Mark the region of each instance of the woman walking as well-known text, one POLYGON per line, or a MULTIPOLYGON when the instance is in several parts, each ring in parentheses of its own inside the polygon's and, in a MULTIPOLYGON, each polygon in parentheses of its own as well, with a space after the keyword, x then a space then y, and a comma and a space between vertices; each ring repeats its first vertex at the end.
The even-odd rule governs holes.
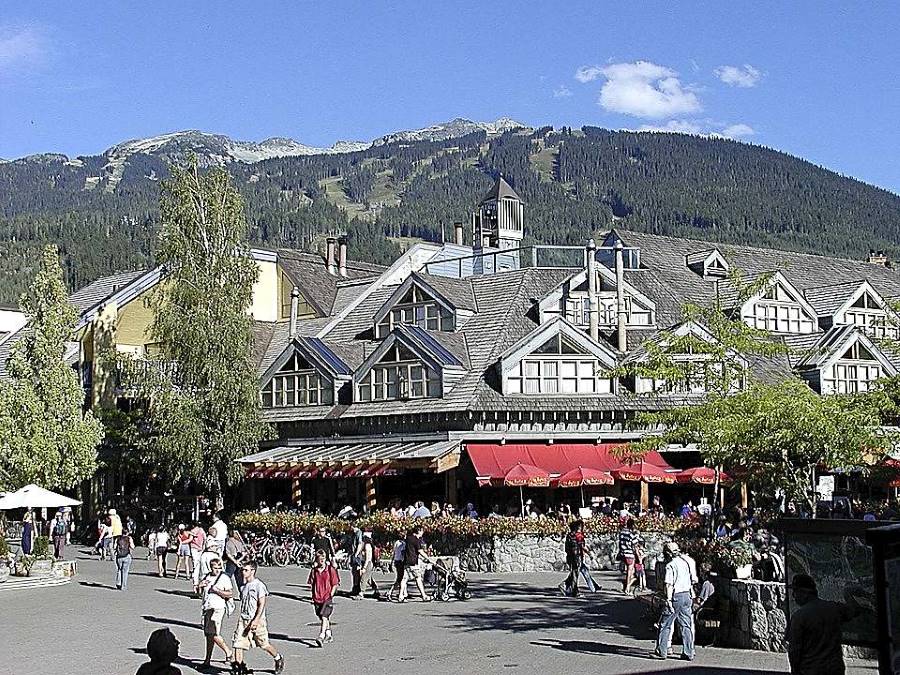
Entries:
POLYGON ((625 578, 623 582, 623 591, 626 595, 630 593, 635 580, 634 576, 635 570, 635 547, 637 543, 637 535, 634 529, 634 522, 633 518, 628 518, 625 523, 619 534, 619 556, 625 567, 625 578))
POLYGON ((26 555, 30 555, 33 547, 34 531, 34 513, 31 508, 28 508, 23 517, 23 526, 21 544, 22 553, 26 555))
POLYGON ((392 562, 395 572, 396 578, 388 594, 388 600, 392 599, 395 589, 399 600, 399 595, 404 573, 405 541, 402 537, 398 537, 393 546, 392 558, 392 562))
POLYGON ((117 537, 114 547, 115 552, 116 574, 116 588, 124 591, 127 587, 128 576, 132 561, 132 556, 135 546, 134 542, 128 529, 124 528, 121 535, 117 537))
POLYGON ((190 580, 192 574, 190 544, 193 538, 192 534, 183 523, 178 526, 177 543, 177 552, 175 573, 173 578, 178 579, 179 571, 183 562, 185 571, 185 578, 190 580))
POLYGON ((169 534, 164 525, 160 526, 156 534, 155 543, 155 553, 157 565, 158 576, 162 578, 167 576, 167 559, 169 540, 169 534))
POLYGON ((374 579, 375 551, 370 532, 365 532, 363 539, 363 563, 361 581, 361 590, 363 594, 370 589, 373 591, 373 598, 380 599, 380 593, 374 579))

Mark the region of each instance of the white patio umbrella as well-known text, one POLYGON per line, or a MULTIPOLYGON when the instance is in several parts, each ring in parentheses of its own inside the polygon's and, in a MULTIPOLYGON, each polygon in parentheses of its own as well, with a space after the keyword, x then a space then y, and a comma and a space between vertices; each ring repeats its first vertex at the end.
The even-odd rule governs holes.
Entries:
POLYGON ((22 508, 48 508, 81 505, 81 501, 58 494, 32 484, 24 487, 13 493, 3 496, 0 500, 0 510, 8 510, 22 508))

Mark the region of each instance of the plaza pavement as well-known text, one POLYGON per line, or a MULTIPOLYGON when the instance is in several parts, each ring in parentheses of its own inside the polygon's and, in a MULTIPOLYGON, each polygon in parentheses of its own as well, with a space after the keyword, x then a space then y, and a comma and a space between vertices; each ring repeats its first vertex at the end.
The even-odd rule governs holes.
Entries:
MULTIPOLYGON (((637 603, 611 590, 573 600, 561 597, 556 589, 562 574, 472 575, 470 601, 389 603, 337 598, 334 618, 335 643, 318 649, 313 640, 318 628, 305 585, 307 570, 297 568, 260 568, 260 576, 270 588, 269 627, 273 642, 286 658, 286 673, 415 673, 419 675, 453 673, 603 673, 607 675, 676 672, 680 675, 735 675, 788 672, 786 655, 701 647, 694 663, 649 660, 653 637, 637 603)), ((181 642, 181 673, 195 673, 203 657, 204 641, 199 622, 199 604, 186 581, 157 578, 142 555, 136 557, 126 592, 114 590, 114 565, 91 558, 72 546, 68 554, 78 560, 78 577, 65 587, 0 591, 4 639, 0 640, 0 675, 132 675, 145 659, 147 636, 157 628, 168 626, 181 642)), ((256 649, 246 659, 257 672, 274 672, 270 657, 256 649)), ((873 662, 853 662, 849 675, 876 674, 873 662)), ((598 579, 607 590, 617 588, 616 574, 599 574, 598 579)), ((235 616, 226 619, 223 633, 230 638, 235 616)), ((218 662, 217 672, 226 673, 225 663, 218 662)), ((350 573, 342 573, 345 588, 350 573)))

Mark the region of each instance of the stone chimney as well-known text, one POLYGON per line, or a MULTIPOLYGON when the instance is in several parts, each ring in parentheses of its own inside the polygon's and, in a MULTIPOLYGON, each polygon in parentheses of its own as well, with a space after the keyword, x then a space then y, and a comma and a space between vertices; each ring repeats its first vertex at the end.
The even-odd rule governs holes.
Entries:
POLYGON ((341 277, 347 277, 347 255, 348 241, 346 236, 341 236, 338 241, 338 272, 341 277))
POLYGON ((464 244, 464 240, 463 223, 460 221, 454 223, 454 243, 461 246, 464 244))
POLYGON ((337 275, 336 254, 336 238, 330 235, 326 240, 326 263, 329 274, 333 275, 337 275))
POLYGON ((889 259, 884 251, 878 251, 870 250, 868 256, 868 263, 884 267, 889 267, 889 259))
POLYGON ((300 292, 298 288, 294 286, 291 292, 290 317, 289 324, 289 335, 292 339, 296 335, 300 292))

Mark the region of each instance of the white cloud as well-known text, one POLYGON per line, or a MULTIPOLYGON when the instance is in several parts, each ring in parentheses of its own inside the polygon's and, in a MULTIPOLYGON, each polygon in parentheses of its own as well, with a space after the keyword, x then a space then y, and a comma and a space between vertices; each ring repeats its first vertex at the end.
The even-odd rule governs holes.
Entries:
POLYGON ((42 32, 33 27, 11 26, 0 26, 0 75, 5 74, 21 66, 33 65, 42 62, 48 53, 48 46, 47 41, 42 32))
POLYGON ((574 93, 564 84, 563 84, 554 89, 553 94, 553 98, 564 98, 571 97, 574 93))
POLYGON ((723 82, 731 86, 735 86, 745 88, 754 87, 759 81, 761 77, 761 71, 748 64, 741 67, 728 65, 720 66, 714 70, 714 74, 723 82))
POLYGON ((578 68, 574 76, 576 80, 582 83, 586 83, 598 79, 603 73, 603 67, 595 65, 593 66, 582 66, 578 68))
POLYGON ((714 135, 732 139, 739 139, 753 135, 756 131, 750 126, 743 123, 738 123, 729 125, 723 128, 720 133, 714 135))
MULTIPOLYGON (((632 63, 618 63, 603 67, 600 72, 606 79, 601 89, 599 103, 606 110, 623 114, 652 119, 658 119, 701 110, 701 104, 695 93, 681 84, 676 72, 666 67, 645 61, 639 61, 632 63)), ((576 75, 582 74, 586 77, 594 74, 582 68, 576 75)))
POLYGON ((640 126, 636 131, 665 132, 701 135, 705 134, 702 126, 696 122, 688 120, 670 120, 663 125, 655 125, 649 124, 640 126))

